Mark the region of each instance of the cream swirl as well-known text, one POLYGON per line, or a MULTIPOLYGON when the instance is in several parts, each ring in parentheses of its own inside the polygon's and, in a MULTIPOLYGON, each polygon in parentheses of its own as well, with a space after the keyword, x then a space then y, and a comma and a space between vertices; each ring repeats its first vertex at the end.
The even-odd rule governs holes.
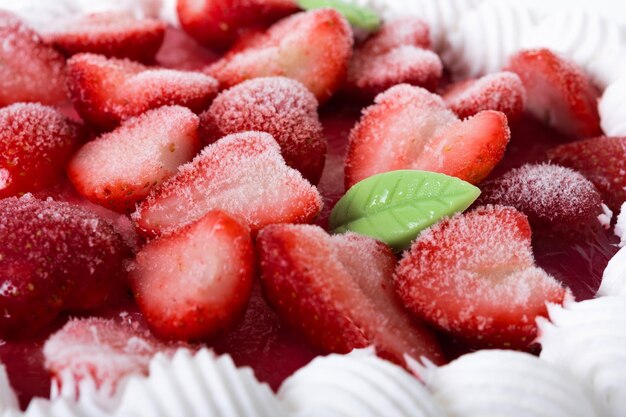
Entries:
POLYGON ((581 384, 574 380, 564 371, 527 353, 499 350, 484 350, 465 355, 445 366, 420 368, 416 371, 424 380, 438 402, 442 405, 449 416, 464 417, 506 416, 511 417, 590 417, 598 415, 589 394, 583 388, 581 384))
POLYGON ((160 353, 151 361, 149 377, 131 377, 127 382, 116 416, 153 417, 169 416, 236 417, 279 417, 285 415, 281 405, 269 387, 258 382, 250 368, 237 368, 229 355, 217 357, 209 350, 203 349, 194 354, 185 349, 179 349, 171 360, 160 353))
POLYGON ((10 383, 5 366, 2 364, 0 364, 0 413, 4 412, 5 410, 18 409, 19 407, 18 401, 15 393, 10 383))
POLYGON ((417 379, 398 366, 377 357, 372 350, 367 349, 353 352, 347 355, 333 355, 317 358, 285 381, 279 391, 279 396, 293 416, 324 416, 329 415, 345 417, 444 417, 444 413, 425 388, 417 379))
POLYGON ((571 374, 592 392, 598 406, 605 409, 608 416, 626 416, 626 299, 622 297, 602 297, 592 300, 568 304, 564 308, 553 305, 549 307, 549 315, 551 323, 544 319, 539 322, 540 330, 540 342, 542 346, 541 359, 571 374))
POLYGON ((462 18, 457 29, 449 34, 447 45, 442 55, 443 61, 452 72, 455 78, 462 78, 475 77, 498 71, 507 63, 509 57, 520 49, 526 32, 534 25, 536 18, 532 11, 519 2, 514 3, 506 0, 489 0, 482 3, 475 9, 462 18))
POLYGON ((598 108, 601 120, 601 127, 605 134, 609 136, 626 136, 626 75, 617 81, 611 84, 605 91, 599 103, 598 108))
MULTIPOLYGON (((626 297, 626 247, 623 247, 612 257, 604 271, 601 284, 597 294, 600 296, 619 296, 626 297)), ((626 303, 626 298, 624 302, 626 303)))

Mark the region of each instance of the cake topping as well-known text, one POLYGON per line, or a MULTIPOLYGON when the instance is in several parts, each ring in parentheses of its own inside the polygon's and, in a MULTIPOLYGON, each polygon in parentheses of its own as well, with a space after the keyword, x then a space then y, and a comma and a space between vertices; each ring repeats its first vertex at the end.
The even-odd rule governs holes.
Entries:
POLYGON ((601 284, 597 294, 599 296, 626 296, 626 249, 622 248, 609 261, 603 275, 601 284))
POLYGON ((601 126, 604 133, 609 136, 626 136, 626 76, 613 83, 605 90, 599 103, 598 108, 601 119, 601 126))
POLYGON ((512 208, 496 206, 485 206, 465 214, 461 214, 441 222, 421 234, 401 261, 394 275, 394 279, 397 290, 406 307, 417 317, 425 320, 434 326, 474 345, 483 346, 526 348, 533 342, 537 332, 534 318, 547 315, 546 302, 562 303, 570 293, 543 270, 536 267, 530 243, 531 229, 524 215, 512 208))
POLYGON ((405 354, 417 359, 424 356, 439 363, 443 358, 433 334, 417 321, 413 322, 401 306, 393 289, 391 278, 396 262, 395 256, 387 246, 368 237, 352 234, 330 236, 319 227, 304 225, 274 225, 262 230, 257 239, 258 254, 265 293, 281 317, 293 327, 299 330, 311 343, 327 352, 347 353, 353 349, 374 345, 379 354, 403 364, 405 354))
POLYGON ((474 202, 480 193, 479 189, 459 179, 441 174, 422 171, 401 170, 375 175, 358 183, 349 190, 334 207, 330 218, 329 227, 336 233, 351 231, 379 239, 398 251, 408 248, 419 232, 446 217, 465 210, 474 202))
POLYGON ((318 104, 313 94, 297 81, 283 77, 267 77, 248 80, 219 94, 209 109, 200 116, 202 140, 206 143, 212 143, 226 135, 250 130, 267 132, 272 135, 281 147, 281 151, 287 165, 300 171, 304 177, 312 183, 317 185, 323 171, 327 145, 317 111, 318 104))
POLYGON ((240 218, 255 232, 269 224, 286 222, 297 223, 308 223, 321 211, 322 201, 317 189, 309 183, 294 169, 287 167, 280 153, 280 147, 270 134, 259 132, 245 132, 227 136, 207 147, 191 162, 180 167, 178 173, 153 190, 146 200, 142 201, 133 215, 139 229, 149 235, 167 233, 199 219, 212 209, 220 209, 240 218))

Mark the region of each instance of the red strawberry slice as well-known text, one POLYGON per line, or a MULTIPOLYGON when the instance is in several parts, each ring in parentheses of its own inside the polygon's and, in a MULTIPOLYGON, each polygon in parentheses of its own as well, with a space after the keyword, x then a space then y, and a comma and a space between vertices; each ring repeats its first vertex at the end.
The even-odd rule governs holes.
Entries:
POLYGON ((103 135, 85 145, 74 155, 67 168, 68 177, 79 192, 93 202, 120 212, 133 212, 137 202, 145 198, 153 187, 158 185, 177 171, 178 166, 190 161, 200 149, 200 143, 198 135, 199 118, 187 108, 177 106, 170 106, 149 111, 138 117, 126 121, 114 131, 103 135))
POLYGON ((403 309, 393 290, 392 275, 396 262, 395 256, 387 246, 373 239, 353 234, 330 236, 317 226, 299 225, 272 225, 258 233, 257 248, 265 294, 280 316, 293 327, 297 329, 315 346, 327 352, 347 353, 353 349, 374 345, 379 353, 399 363, 404 363, 404 353, 418 359, 424 356, 438 363, 442 362, 443 358, 434 335, 419 323, 411 320, 403 309))
POLYGON ((308 223, 320 212, 322 204, 318 191, 295 170, 286 165, 280 154, 280 147, 270 134, 258 132, 246 132, 228 136, 207 147, 191 162, 181 167, 178 173, 153 190, 147 199, 141 202, 133 216, 139 231, 148 235, 156 235, 173 231, 200 218, 213 209, 219 209, 241 218, 255 232, 269 224, 278 223, 308 223))
POLYGON ((268 77, 246 81, 220 94, 214 101, 209 110, 201 115, 202 130, 205 142, 211 143, 228 134, 246 131, 262 131, 272 134, 281 147, 282 154, 287 164, 301 172, 306 179, 315 185, 319 181, 324 165, 327 145, 317 111, 318 104, 313 94, 297 81, 283 77, 268 77))
POLYGON ((548 152, 548 158, 555 163, 574 169, 580 172, 592 182, 600 192, 605 203, 614 211, 619 211, 623 202, 626 201, 626 137, 599 137, 574 142, 558 146, 548 152))
POLYGON ((361 47, 357 48, 350 62, 347 83, 347 91, 368 97, 372 97, 397 84, 406 83, 423 87, 431 90, 436 88, 442 76, 443 66, 438 56, 431 51, 427 50, 430 46, 430 38, 428 25, 419 19, 411 17, 387 22, 378 33, 366 41, 361 47))
POLYGON ((294 0, 178 0, 177 7, 178 17, 182 27, 189 35, 205 46, 216 49, 226 49, 246 30, 273 23, 277 20, 299 10, 294 0))
POLYGON ((2 338, 34 333, 40 327, 52 321, 61 310, 92 310, 101 306, 122 286, 124 277, 123 264, 129 253, 123 241, 112 225, 95 214, 82 208, 65 203, 37 200, 29 195, 19 198, 13 197, 0 200, 0 296, 0 309, 4 312, 0 320, 0 334, 2 338))
POLYGON ((544 164, 528 164, 519 168, 511 170, 499 178, 481 184, 482 193, 478 204, 496 204, 514 207, 525 214, 533 227, 564 231, 568 232, 581 229, 594 224, 599 225, 597 218, 602 212, 602 201, 599 193, 595 186, 581 174, 573 170, 556 165, 544 164))
POLYGON ((507 71, 491 74, 478 79, 463 81, 453 84, 444 92, 443 97, 448 107, 461 118, 470 117, 483 110, 493 110, 503 112, 510 121, 518 119, 522 115, 526 101, 526 91, 522 82, 517 74, 507 71))
POLYGON ((599 93, 583 69, 546 49, 522 51, 512 56, 506 69, 517 74, 522 81, 527 92, 526 108, 532 114, 563 133, 576 138, 582 138, 601 135, 600 121, 597 106, 599 93))
POLYGON ((50 46, 46 45, 36 33, 28 28, 13 15, 0 10, 0 72, 0 107, 17 102, 39 102, 45 104, 56 104, 66 100, 65 75, 65 63, 63 57, 50 46))
POLYGON ((229 88, 248 79, 266 76, 285 76, 299 81, 311 91, 320 102, 327 100, 338 88, 346 75, 353 44, 352 31, 346 19, 334 9, 318 9, 313 11, 300 13, 282 20, 269 28, 267 32, 260 33, 237 46, 223 58, 207 68, 207 72, 219 80, 221 88, 229 88))
POLYGON ((203 340, 214 337, 233 327, 242 318, 251 293, 255 260, 251 237, 247 228, 222 211, 217 210, 209 212, 199 220, 169 235, 148 243, 137 255, 135 262, 131 265, 130 282, 137 301, 153 332, 162 338, 180 340, 203 340))
POLYGON ((55 183, 59 178, 72 154, 84 139, 84 132, 81 126, 69 120, 53 108, 34 103, 18 103, 0 109, 0 198, 21 194, 42 189, 55 183))
POLYGON ((563 303, 570 293, 543 270, 535 266, 531 245, 531 230, 526 217, 513 208, 498 206, 483 206, 472 212, 458 215, 442 222, 426 231, 417 239, 401 261, 394 276, 396 288, 406 307, 418 317, 442 330, 476 346, 527 348, 534 340, 537 333, 535 318, 547 315, 546 303, 563 303))
POLYGON ((53 390, 67 397, 78 397, 82 389, 89 390, 94 388, 105 397, 112 397, 123 378, 133 375, 147 375, 150 361, 156 353, 173 355, 176 346, 163 343, 156 339, 142 322, 135 319, 128 313, 114 319, 92 318, 71 320, 61 329, 49 337, 44 346, 45 366, 52 373, 53 383, 53 390))
POLYGON ((124 58, 144 62, 152 62, 164 39, 166 24, 154 19, 136 19, 127 13, 113 12, 105 12, 83 15, 63 20, 52 27, 43 35, 46 42, 53 45, 67 56, 83 52, 100 54, 110 57, 124 58))
POLYGON ((189 72, 164 69, 153 69, 132 61, 112 58, 108 59, 104 56, 91 54, 77 54, 68 60, 68 85, 75 108, 85 121, 101 129, 112 129, 128 118, 139 115, 148 110, 166 105, 180 105, 189 108, 197 114, 207 108, 217 92, 217 81, 208 76, 197 72, 189 72))
POLYGON ((485 178, 502 158, 510 136, 506 116, 500 112, 484 111, 462 122, 448 109, 440 97, 421 88, 404 84, 394 87, 376 97, 375 104, 365 110, 360 121, 351 132, 345 171, 347 188, 366 178, 379 173, 402 169, 417 169, 438 172, 457 177, 475 184, 485 178))

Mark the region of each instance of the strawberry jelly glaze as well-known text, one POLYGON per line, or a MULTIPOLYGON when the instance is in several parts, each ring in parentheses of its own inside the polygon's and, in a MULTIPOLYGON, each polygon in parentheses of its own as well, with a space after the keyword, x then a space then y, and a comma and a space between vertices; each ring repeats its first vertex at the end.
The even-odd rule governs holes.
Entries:
MULTIPOLYGON (((233 331, 211 344, 218 352, 231 354, 239 366, 252 366, 259 378, 277 388, 285 377, 312 359, 317 354, 282 324, 266 304, 257 285, 243 322, 233 331)), ((602 273, 608 261, 617 250, 615 244, 617 240, 611 233, 600 228, 593 228, 582 236, 567 238, 536 237, 534 241, 535 255, 540 265, 571 288, 578 299, 591 298, 599 286, 602 273)), ((319 187, 324 196, 325 208, 317 223, 325 227, 330 210, 343 193, 343 160, 349 132, 359 116, 361 105, 340 100, 331 101, 321 111, 321 117, 329 143, 326 168, 319 187)), ((18 393, 23 406, 34 396, 47 396, 50 389, 49 376, 43 367, 42 345, 50 332, 60 327, 65 319, 61 318, 52 327, 29 340, 4 342, 0 344, 0 360, 7 366, 12 384, 18 393)), ((498 166, 492 176, 497 176, 509 169, 523 164, 542 160, 545 150, 564 141, 560 135, 529 118, 524 117, 512 127, 512 139, 503 162, 498 166)), ((169 30, 164 46, 157 59, 163 65, 176 68, 195 69, 214 60, 215 56, 202 50, 180 33, 169 30)), ((135 306, 130 302, 126 305, 98 315, 105 316, 117 315, 122 310, 132 311, 133 316, 141 320, 135 306)), ((459 348, 450 344, 448 351, 458 354, 459 348)))

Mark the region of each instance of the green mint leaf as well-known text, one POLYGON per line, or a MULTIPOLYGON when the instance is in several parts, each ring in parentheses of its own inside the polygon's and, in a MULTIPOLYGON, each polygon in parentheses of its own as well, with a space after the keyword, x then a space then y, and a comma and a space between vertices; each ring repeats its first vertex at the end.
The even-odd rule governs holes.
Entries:
POLYGON ((298 6, 305 10, 309 10, 327 7, 335 9, 344 15, 351 25, 369 31, 375 31, 379 29, 381 21, 377 14, 371 9, 360 6, 349 4, 342 0, 298 0, 298 6))
POLYGON ((407 249, 420 232, 444 218, 465 210, 480 196, 480 189, 460 179, 437 173, 414 170, 399 170, 376 175, 362 181, 353 186, 335 206, 330 217, 330 228, 335 234, 350 231, 373 237, 386 243, 398 252, 407 249))

